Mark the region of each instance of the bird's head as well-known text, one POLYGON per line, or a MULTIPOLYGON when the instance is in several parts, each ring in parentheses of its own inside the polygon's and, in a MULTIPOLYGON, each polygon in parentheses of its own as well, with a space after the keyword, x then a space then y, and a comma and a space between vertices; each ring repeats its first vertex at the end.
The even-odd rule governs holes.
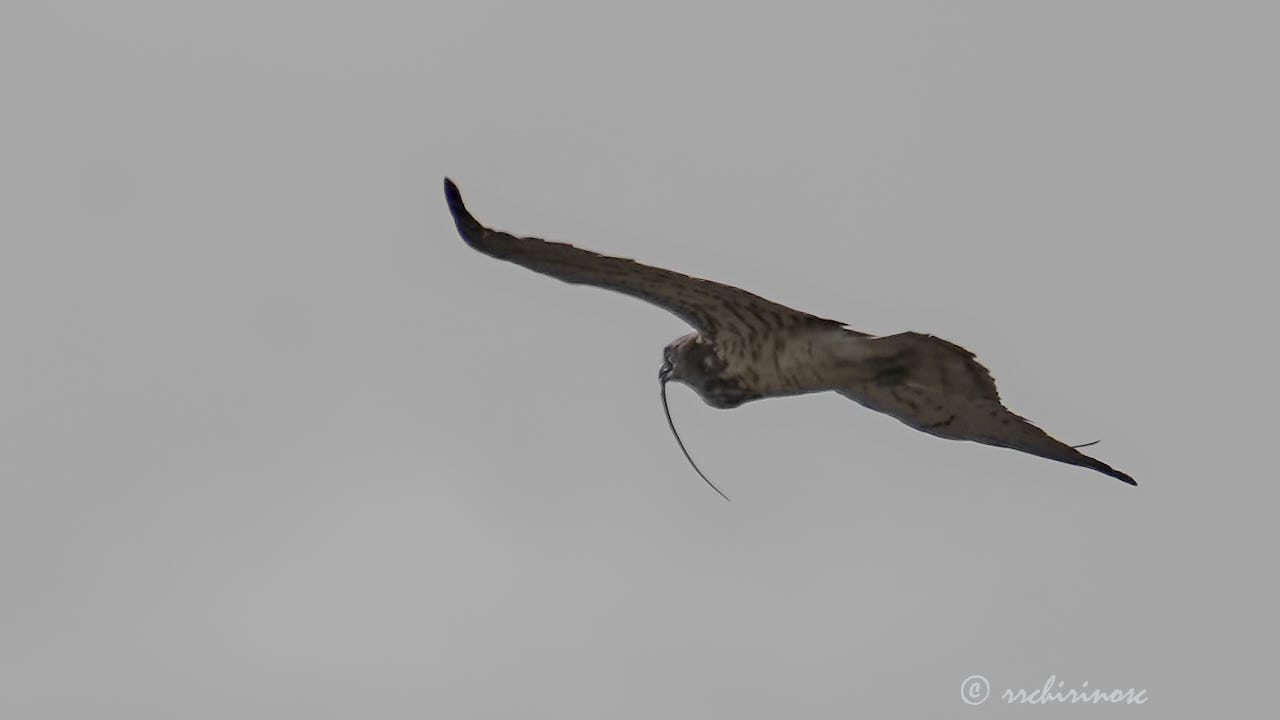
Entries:
POLYGON ((659 380, 664 384, 669 381, 681 382, 692 388, 710 406, 723 409, 733 408, 761 396, 747 388, 741 380, 725 374, 726 364, 711 342, 695 333, 677 339, 664 349, 663 363, 659 372, 659 380))

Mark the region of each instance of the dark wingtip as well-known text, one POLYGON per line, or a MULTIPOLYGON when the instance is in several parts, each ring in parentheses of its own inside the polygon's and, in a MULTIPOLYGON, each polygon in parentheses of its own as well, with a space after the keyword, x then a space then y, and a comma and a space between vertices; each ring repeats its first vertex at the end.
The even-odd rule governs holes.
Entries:
POLYGON ((1064 460, 1067 462, 1092 469, 1109 476, 1113 477, 1133 486, 1137 486, 1137 482, 1130 476, 1097 459, 1079 452, 1076 448, 1094 444, 1100 441, 1077 446, 1067 446, 1072 457, 1064 460))
POLYGON ((1105 464, 1099 462, 1099 467, 1096 468, 1105 474, 1118 479, 1132 486, 1137 486, 1136 482, 1132 477, 1105 464))
POLYGON ((446 177, 444 181, 444 187, 447 203, 460 233, 468 243, 485 228, 472 216, 465 206, 458 188, 452 180, 446 177))

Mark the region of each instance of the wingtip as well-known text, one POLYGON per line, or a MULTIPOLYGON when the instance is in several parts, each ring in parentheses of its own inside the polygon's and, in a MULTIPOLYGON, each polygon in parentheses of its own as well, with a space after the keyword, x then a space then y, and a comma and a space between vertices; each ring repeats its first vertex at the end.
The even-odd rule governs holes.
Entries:
POLYGON ((460 214, 468 214, 457 186, 449 177, 444 177, 444 188, 448 205, 452 214, 456 217, 460 214))
POLYGON ((1064 460, 1069 463, 1089 468, 1133 486, 1137 486, 1137 482, 1130 476, 1093 457, 1081 453, 1072 446, 1067 446, 1073 456, 1064 460))
POLYGON ((458 187, 450 178, 446 177, 444 181, 444 188, 448 207, 463 238, 469 242, 485 228, 470 214, 465 205, 458 187))
POLYGON ((1121 481, 1132 486, 1137 486, 1136 481, 1129 475, 1108 466, 1103 463, 1099 464, 1103 467, 1097 468, 1104 473, 1121 481))

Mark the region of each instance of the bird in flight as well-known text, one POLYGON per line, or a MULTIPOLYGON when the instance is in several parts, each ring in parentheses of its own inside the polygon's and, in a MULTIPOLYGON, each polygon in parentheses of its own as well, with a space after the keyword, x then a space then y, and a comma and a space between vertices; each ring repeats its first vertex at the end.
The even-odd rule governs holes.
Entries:
MULTIPOLYGON (((1100 472, 1135 486, 1136 482, 1128 475, 1105 464, 1056 439, 1003 405, 989 371, 967 349, 934 336, 913 331, 878 337, 847 328, 844 323, 812 315, 772 302, 742 289, 534 237, 519 237, 483 226, 468 211, 454 182, 444 179, 447 203, 463 241, 478 251, 572 284, 591 285, 634 296, 670 311, 696 329, 665 347, 659 376, 664 404, 667 381, 684 382, 713 408, 729 409, 762 398, 832 391, 931 435, 1007 448, 1100 472)), ((694 463, 676 434, 682 452, 694 463)), ((717 489, 693 464, 702 479, 717 489)))

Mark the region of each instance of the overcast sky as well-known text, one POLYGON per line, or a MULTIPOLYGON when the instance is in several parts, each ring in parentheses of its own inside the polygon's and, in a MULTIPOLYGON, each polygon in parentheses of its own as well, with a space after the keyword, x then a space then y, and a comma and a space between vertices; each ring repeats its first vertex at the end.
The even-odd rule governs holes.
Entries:
POLYGON ((0 329, 0 715, 7 718, 479 718, 1232 717, 1272 706, 1278 643, 1275 280, 1280 174, 1277 7, 1267 2, 894 2, 827 5, 551 2, 297 3, 9 3, 0 14, 0 329), (977 352, 1011 408, 1069 443, 1103 440, 1088 452, 1137 478, 1137 489, 1090 471, 996 448, 934 439, 832 394, 770 400, 719 412, 676 385, 671 406, 693 455, 734 502, 724 503, 688 468, 662 420, 656 376, 663 346, 688 330, 676 317, 627 297, 558 282, 472 252, 456 237, 440 187, 448 174, 485 223, 709 277, 871 333, 932 332, 977 352), (1052 674, 1067 687, 1146 689, 1143 707, 1007 707, 1001 690, 1041 688, 1052 674), (985 675, 992 698, 975 710, 960 699, 962 681, 985 675))

